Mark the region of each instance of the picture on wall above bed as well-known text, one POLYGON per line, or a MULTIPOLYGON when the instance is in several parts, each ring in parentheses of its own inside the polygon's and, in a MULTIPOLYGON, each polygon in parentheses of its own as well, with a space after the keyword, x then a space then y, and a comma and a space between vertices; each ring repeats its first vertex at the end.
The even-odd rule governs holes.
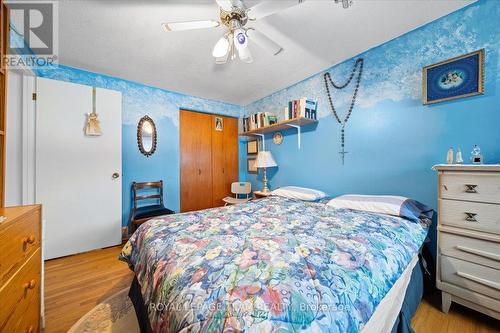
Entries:
POLYGON ((256 140, 249 140, 251 141, 247 141, 247 155, 253 155, 257 154, 259 150, 258 141, 256 140))
POLYGON ((484 93, 484 49, 476 51, 431 65, 427 66, 423 68, 422 91, 423 104, 425 105, 465 97, 477 95, 484 93))
POLYGON ((256 161, 257 161, 255 157, 249 157, 247 160, 247 172, 250 174, 257 174, 258 172, 256 161))

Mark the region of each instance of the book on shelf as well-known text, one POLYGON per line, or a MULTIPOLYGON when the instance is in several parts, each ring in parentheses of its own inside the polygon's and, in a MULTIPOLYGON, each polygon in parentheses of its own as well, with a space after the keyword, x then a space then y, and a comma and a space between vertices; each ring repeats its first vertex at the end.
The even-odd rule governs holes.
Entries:
POLYGON ((250 130, 250 117, 244 117, 242 120, 242 126, 243 132, 246 132, 250 130))
POLYGON ((276 116, 274 115, 268 115, 268 126, 276 124, 278 121, 276 116))
POLYGON ((284 120, 288 120, 289 118, 289 106, 285 106, 287 107, 284 107, 283 112, 283 118, 284 120))
MULTIPOLYGON (((288 106, 284 107, 282 115, 283 115, 283 120, 288 120, 302 117, 315 120, 317 119, 317 108, 318 104, 317 101, 310 100, 304 97, 303 98, 289 101, 288 106)), ((266 112, 258 112, 242 118, 242 124, 243 132, 251 131, 262 127, 266 127, 278 123, 278 117, 272 113, 266 112)))
POLYGON ((288 106, 285 110, 285 120, 303 117, 316 120, 317 118, 317 102, 307 99, 306 97, 296 100, 289 101, 288 106))
POLYGON ((242 123, 243 132, 245 132, 272 125, 277 123, 277 118, 275 115, 268 112, 259 112, 243 118, 242 123))

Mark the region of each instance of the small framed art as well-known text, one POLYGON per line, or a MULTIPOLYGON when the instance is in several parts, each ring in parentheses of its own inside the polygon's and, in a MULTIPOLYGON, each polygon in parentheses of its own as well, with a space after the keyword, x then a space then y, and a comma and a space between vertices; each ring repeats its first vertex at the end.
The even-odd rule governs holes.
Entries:
POLYGON ((256 164, 256 158, 251 157, 253 158, 247 158, 247 172, 250 174, 257 174, 258 172, 258 170, 256 164))
POLYGON ((280 145, 281 144, 283 140, 283 136, 281 132, 278 132, 274 133, 273 137, 273 141, 276 145, 280 145))
POLYGON ((477 51, 434 64, 423 68, 422 93, 423 105, 431 104, 455 99, 465 97, 477 95, 484 93, 484 48, 477 51))
POLYGON ((221 117, 215 117, 215 130, 218 131, 223 131, 223 118, 221 117))
POLYGON ((251 141, 247 141, 247 153, 248 155, 252 155, 257 154, 259 149, 258 148, 258 140, 249 140, 251 141))

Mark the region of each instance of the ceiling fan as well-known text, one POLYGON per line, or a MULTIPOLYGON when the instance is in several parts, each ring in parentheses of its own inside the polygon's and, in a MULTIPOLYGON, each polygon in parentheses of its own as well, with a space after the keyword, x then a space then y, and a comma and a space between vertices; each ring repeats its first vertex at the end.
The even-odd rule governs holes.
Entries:
POLYGON ((217 27, 223 25, 227 27, 228 31, 219 39, 214 48, 212 54, 214 56, 216 64, 224 64, 229 60, 235 59, 237 53, 241 61, 247 63, 253 62, 253 58, 248 45, 249 40, 257 44, 272 54, 277 55, 283 51, 282 47, 264 34, 253 28, 244 26, 250 21, 254 21, 265 17, 287 8, 295 6, 303 2, 303 0, 289 1, 263 1, 254 6, 247 8, 242 0, 215 0, 220 8, 220 21, 210 20, 164 23, 163 26, 166 31, 178 31, 209 28, 217 27))

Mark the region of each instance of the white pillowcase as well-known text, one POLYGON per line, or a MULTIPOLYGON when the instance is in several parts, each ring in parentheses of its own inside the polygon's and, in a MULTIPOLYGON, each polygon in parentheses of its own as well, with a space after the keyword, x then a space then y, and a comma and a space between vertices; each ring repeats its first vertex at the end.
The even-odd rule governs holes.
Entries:
POLYGON ((415 200, 400 196, 393 196, 359 195, 349 194, 351 195, 343 195, 330 200, 327 205, 337 208, 344 208, 363 211, 399 216, 414 220, 426 218, 431 219, 434 211, 429 207, 415 200))
POLYGON ((328 195, 323 192, 318 190, 307 188, 291 186, 285 186, 287 187, 282 187, 275 190, 270 193, 273 195, 279 196, 306 201, 315 201, 326 197, 328 195))

